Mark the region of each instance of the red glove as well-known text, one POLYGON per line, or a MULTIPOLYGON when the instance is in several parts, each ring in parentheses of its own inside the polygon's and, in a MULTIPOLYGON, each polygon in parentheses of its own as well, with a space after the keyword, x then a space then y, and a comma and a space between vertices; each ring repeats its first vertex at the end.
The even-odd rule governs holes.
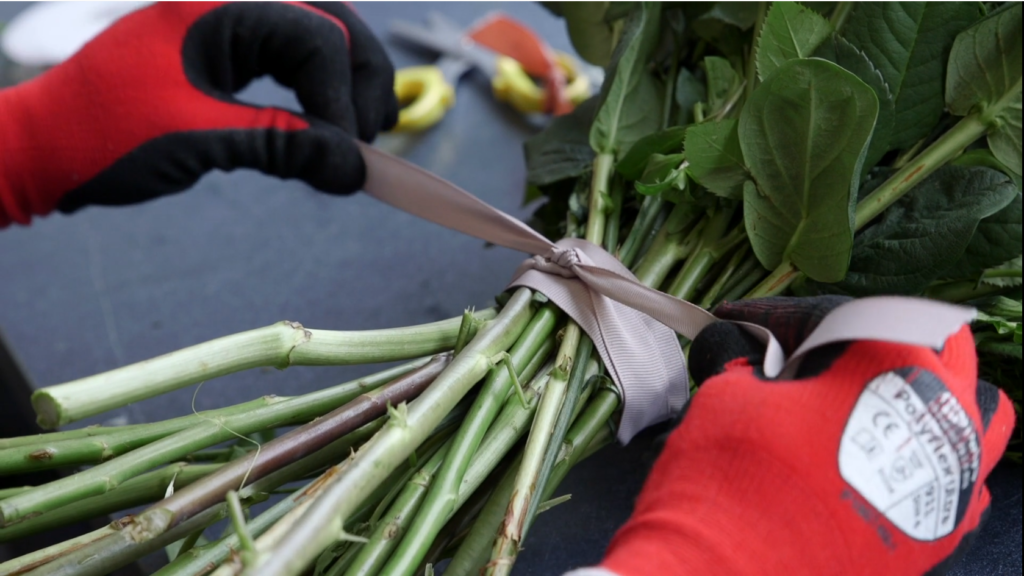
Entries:
MULTIPOLYGON (((968 547, 991 504, 984 482, 1005 451, 1016 417, 1007 396, 978 378, 974 343, 968 326, 947 340, 942 351, 866 340, 823 347, 805 359, 794 381, 770 381, 759 372, 764 346, 735 324, 719 323, 706 328, 693 343, 690 356, 692 375, 702 386, 668 440, 645 485, 632 517, 614 538, 599 569, 582 570, 576 574, 615 574, 619 576, 758 575, 943 575, 968 547)), ((772 329, 787 352, 795 349, 826 313, 844 300, 826 296, 813 299, 774 299, 721 306, 717 313, 720 318, 758 323, 772 329)))
POLYGON ((33 80, 0 92, 0 229, 13 221, 26 225, 33 215, 45 215, 56 209, 69 213, 89 204, 116 205, 136 203, 189 188, 207 171, 253 168, 278 177, 302 179, 320 191, 342 194, 358 190, 364 182, 365 168, 352 136, 368 141, 398 121, 392 65, 368 28, 341 3, 209 3, 160 3, 125 16, 64 63, 33 80), (306 115, 244 104, 233 97, 253 79, 268 74, 295 91, 306 115))

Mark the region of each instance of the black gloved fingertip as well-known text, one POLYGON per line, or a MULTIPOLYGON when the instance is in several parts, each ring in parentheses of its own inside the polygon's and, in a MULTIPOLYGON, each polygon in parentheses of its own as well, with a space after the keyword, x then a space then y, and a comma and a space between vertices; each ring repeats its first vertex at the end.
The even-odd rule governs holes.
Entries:
POLYGON ((705 327, 693 342, 689 356, 689 369, 694 381, 701 384, 710 378, 724 372, 727 364, 739 358, 749 358, 752 364, 758 364, 763 356, 765 347, 757 338, 737 324, 729 322, 718 322, 705 327))

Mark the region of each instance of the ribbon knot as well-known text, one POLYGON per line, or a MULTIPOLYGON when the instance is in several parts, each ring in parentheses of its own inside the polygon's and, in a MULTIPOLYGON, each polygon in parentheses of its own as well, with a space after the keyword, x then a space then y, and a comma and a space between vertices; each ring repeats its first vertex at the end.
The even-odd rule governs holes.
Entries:
POLYGON ((585 262, 585 256, 574 248, 563 247, 556 245, 550 249, 547 256, 543 257, 538 255, 533 257, 529 264, 535 269, 550 274, 558 275, 564 278, 575 278, 577 275, 575 268, 579 265, 585 262))

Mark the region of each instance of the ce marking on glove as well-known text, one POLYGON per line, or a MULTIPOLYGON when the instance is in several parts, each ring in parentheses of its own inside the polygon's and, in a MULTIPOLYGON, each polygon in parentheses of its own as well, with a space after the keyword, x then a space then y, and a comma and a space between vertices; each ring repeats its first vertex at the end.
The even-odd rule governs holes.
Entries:
POLYGON ((867 385, 852 412, 840 444, 839 467, 843 479, 898 528, 915 539, 926 541, 938 539, 953 531, 960 520, 975 483, 980 456, 977 435, 963 411, 938 377, 925 371, 913 369, 888 372, 877 377, 867 385))

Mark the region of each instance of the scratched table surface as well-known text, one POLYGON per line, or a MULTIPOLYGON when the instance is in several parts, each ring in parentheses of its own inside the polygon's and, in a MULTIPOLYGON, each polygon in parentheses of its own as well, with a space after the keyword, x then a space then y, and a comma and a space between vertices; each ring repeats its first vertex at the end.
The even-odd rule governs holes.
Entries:
MULTIPOLYGON (((40 387, 99 373, 217 337, 289 319, 315 328, 357 330, 418 324, 457 316, 468 306, 488 307, 524 256, 506 249, 486 248, 479 241, 405 215, 365 197, 334 198, 318 194, 300 182, 276 180, 251 171, 209 174, 188 192, 130 208, 90 208, 70 217, 55 215, 0 233, 0 331, 31 386, 40 387)), ((498 208, 524 218, 531 210, 521 204, 525 173, 521 144, 537 129, 490 96, 487 79, 473 72, 459 85, 457 105, 438 128, 412 138, 388 135, 376 143, 462 186, 498 208)), ((550 575, 598 561, 608 540, 627 516, 656 450, 653 430, 625 447, 609 447, 576 468, 560 489, 573 499, 541 515, 514 570, 517 576, 550 575)), ((387 26, 394 19, 422 20, 434 9, 465 25, 492 10, 501 10, 531 25, 557 49, 571 50, 563 24, 534 3, 380 3, 357 5, 360 13, 380 36, 398 67, 429 62, 435 57, 388 39, 387 26)), ((958 576, 1021 573, 1020 467, 1002 466, 992 482, 995 504, 992 516, 969 555, 952 571, 958 576)), ((268 394, 300 394, 367 374, 373 367, 293 368, 283 371, 257 369, 207 382, 196 399, 196 409, 211 409, 268 394)), ((190 414, 193 388, 134 404, 85 423, 141 423, 190 414)), ((257 81, 242 96, 256 103, 297 108, 292 95, 269 81, 257 81)), ((0 21, 9 19, 27 3, 0 3, 0 21)), ((140 563, 149 572, 164 560, 158 553, 140 563)))

